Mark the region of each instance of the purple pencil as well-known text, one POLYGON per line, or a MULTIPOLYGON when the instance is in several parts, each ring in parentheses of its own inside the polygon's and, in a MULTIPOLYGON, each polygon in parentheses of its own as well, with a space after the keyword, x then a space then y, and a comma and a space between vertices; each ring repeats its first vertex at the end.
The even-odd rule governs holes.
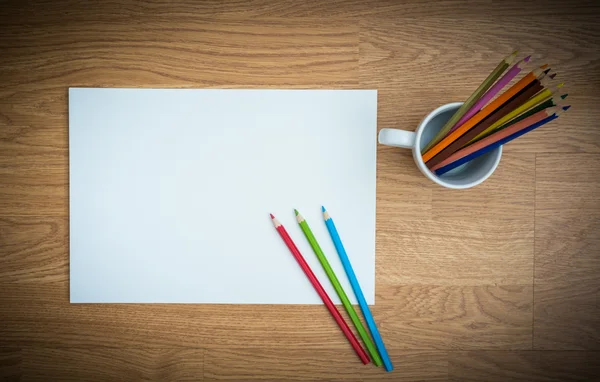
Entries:
POLYGON ((474 115, 482 108, 515 77, 519 74, 523 67, 525 62, 527 64, 532 56, 528 56, 516 64, 504 74, 504 76, 495 83, 460 119, 451 129, 448 133, 449 134, 455 130, 474 115))

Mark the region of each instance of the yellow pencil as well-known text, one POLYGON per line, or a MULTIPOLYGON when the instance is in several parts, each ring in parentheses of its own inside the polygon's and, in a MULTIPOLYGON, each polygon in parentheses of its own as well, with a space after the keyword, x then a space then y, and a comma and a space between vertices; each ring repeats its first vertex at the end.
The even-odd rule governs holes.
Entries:
MULTIPOLYGON (((552 97, 553 93, 562 87, 565 83, 561 83, 553 88, 546 88, 515 109, 499 120, 493 124, 470 141, 464 146, 469 145, 478 140, 488 135, 496 129, 501 126, 523 113, 539 104, 546 101, 552 97)), ((543 83, 544 79, 540 81, 543 83)))

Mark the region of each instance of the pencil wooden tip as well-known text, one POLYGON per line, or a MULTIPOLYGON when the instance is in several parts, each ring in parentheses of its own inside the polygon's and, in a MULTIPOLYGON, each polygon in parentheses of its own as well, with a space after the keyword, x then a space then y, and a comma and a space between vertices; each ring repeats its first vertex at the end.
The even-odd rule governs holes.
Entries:
POLYGON ((296 210, 295 209, 296 219, 298 223, 300 223, 304 221, 305 220, 301 214, 296 210))
MULTIPOLYGON (((555 116, 557 117, 563 113, 570 108, 570 105, 568 105, 566 106, 556 107, 557 110, 554 113, 555 116)), ((552 115, 551 113, 550 115, 552 115)))
POLYGON ((564 102, 565 103, 564 99, 563 99, 559 97, 553 97, 551 98, 554 104, 553 106, 563 106, 564 102))
POLYGON ((273 224, 276 227, 274 228, 279 228, 277 227, 281 226, 281 223, 272 215, 274 214, 270 214, 273 224))
POLYGON ((532 75, 539 79, 543 78, 547 75, 544 72, 544 68, 542 67, 538 67, 531 71, 531 73, 532 75))
POLYGON ((554 107, 550 107, 544 110, 547 116, 551 116, 554 114, 558 114, 561 109, 561 107, 559 106, 552 106, 554 107))
POLYGON ((510 65, 511 64, 513 63, 516 58, 518 51, 514 51, 512 54, 505 58, 504 62, 510 65))

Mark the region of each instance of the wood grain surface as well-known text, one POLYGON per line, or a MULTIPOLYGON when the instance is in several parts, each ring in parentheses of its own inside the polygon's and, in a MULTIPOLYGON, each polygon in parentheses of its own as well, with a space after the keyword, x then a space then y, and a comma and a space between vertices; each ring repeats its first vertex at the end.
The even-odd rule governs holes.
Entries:
POLYGON ((600 381, 600 369, 594 365, 600 354, 600 107, 600 7, 592 0, 530 2, 477 0, 219 1, 145 1, 5 0, 0 6, 0 381, 338 380, 343 381, 600 381), (443 103, 464 100, 493 67, 514 48, 552 66, 567 89, 572 109, 557 121, 506 146, 500 167, 488 181, 472 190, 444 190, 421 176, 407 151, 386 147, 378 147, 376 304, 372 310, 397 368, 392 374, 360 363, 322 306, 69 304, 68 289, 69 249, 67 88, 74 86, 114 87, 378 89, 378 126, 413 130, 425 114, 443 103))

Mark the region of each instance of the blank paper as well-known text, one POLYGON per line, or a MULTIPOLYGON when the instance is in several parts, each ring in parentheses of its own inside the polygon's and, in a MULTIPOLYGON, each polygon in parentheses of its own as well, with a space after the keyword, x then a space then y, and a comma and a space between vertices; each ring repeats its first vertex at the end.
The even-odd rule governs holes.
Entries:
POLYGON ((296 207, 308 222, 351 300, 356 300, 322 218, 321 205, 325 205, 335 222, 368 302, 374 304, 377 92, 373 90, 239 90, 70 88, 69 94, 70 220, 70 300, 77 303, 188 303, 321 304, 320 299, 273 226, 268 213, 273 213, 284 225, 334 302, 339 303, 339 299, 297 224, 293 211, 296 207))

